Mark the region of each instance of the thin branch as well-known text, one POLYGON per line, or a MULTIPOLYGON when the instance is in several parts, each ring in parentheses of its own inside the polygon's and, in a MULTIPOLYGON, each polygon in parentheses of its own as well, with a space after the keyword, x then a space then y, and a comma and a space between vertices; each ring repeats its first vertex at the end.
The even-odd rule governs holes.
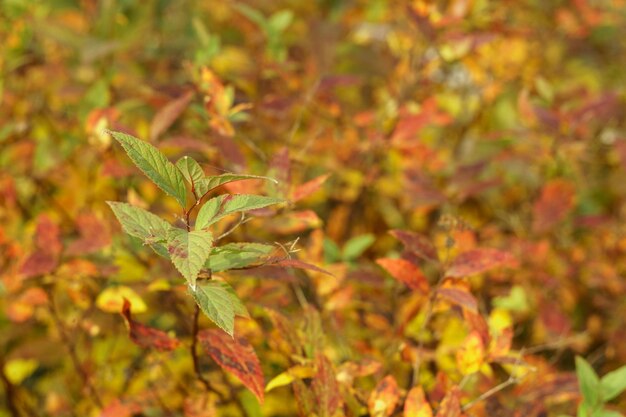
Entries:
POLYGON ((519 379, 510 375, 507 380, 493 387, 479 396, 462 407, 462 411, 466 411, 471 408, 475 405, 482 401, 483 401, 501 391, 511 385, 513 385, 519 382, 519 379))
POLYGON ((236 228, 249 221, 251 219, 245 217, 245 213, 242 212, 239 220, 225 232, 223 233, 215 239, 217 241, 231 234, 236 228))

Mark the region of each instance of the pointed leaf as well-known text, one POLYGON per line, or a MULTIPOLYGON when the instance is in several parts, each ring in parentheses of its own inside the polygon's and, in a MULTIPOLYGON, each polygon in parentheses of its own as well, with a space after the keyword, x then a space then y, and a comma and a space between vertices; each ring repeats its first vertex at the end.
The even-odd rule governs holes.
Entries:
POLYGON ((342 255, 344 260, 353 260, 357 258, 374 243, 375 239, 374 235, 370 234, 363 234, 365 235, 356 236, 348 240, 345 244, 343 248, 343 253, 342 255))
POLYGON ((386 270, 392 277, 408 286, 410 288, 425 294, 429 293, 430 289, 427 279, 420 269, 412 263, 403 259, 395 259, 384 258, 376 260, 376 263, 386 270))
POLYGON ((446 395, 442 401, 435 417, 461 417, 462 410, 460 404, 460 393, 458 387, 453 387, 446 395))
POLYGON ((580 391, 586 404, 593 408, 598 404, 600 389, 600 381, 596 373, 590 365, 584 358, 577 356, 575 360, 576 366, 576 372, 578 379, 580 391))
POLYGON ((132 319, 131 314, 131 304, 125 297, 121 313, 128 323, 130 337, 133 342, 143 348, 153 348, 162 351, 170 351, 175 349, 181 344, 178 340, 169 336, 164 332, 158 329, 153 328, 140 323, 132 319))
POLYGON ((312 382, 311 387, 317 407, 317 415, 330 417, 336 415, 342 404, 342 398, 340 394, 340 388, 331 362, 324 354, 318 353, 315 358, 316 372, 312 382))
POLYGON ((392 230, 390 233, 404 244, 405 249, 426 260, 438 261, 438 256, 436 248, 433 245, 428 238, 420 234, 408 231, 398 230, 392 230))
POLYGON ((204 349, 222 368, 236 376, 257 398, 261 404, 264 400, 264 379, 259 360, 252 346, 243 338, 235 338, 229 337, 221 331, 216 329, 208 329, 200 332, 198 336, 200 342, 204 349))
POLYGON ((58 265, 59 258, 63 249, 61 238, 61 232, 59 226, 55 223, 46 215, 40 215, 37 221, 35 240, 35 250, 29 255, 21 266, 20 273, 24 275, 24 279, 39 275, 44 275, 53 272, 58 265))
POLYGON ((185 156, 177 161, 176 165, 192 188, 192 190, 196 199, 200 199, 208 190, 204 172, 196 160, 190 157, 185 156))
POLYGON ((218 247, 214 247, 211 252, 209 259, 205 265, 206 268, 210 268, 212 272, 219 272, 231 269, 241 268, 264 262, 270 254, 276 250, 276 246, 256 243, 231 243, 218 247))
POLYGON ((143 209, 126 203, 107 201, 107 204, 110 206, 125 232, 130 235, 146 241, 166 240, 170 232, 177 230, 172 225, 159 217, 143 209))
POLYGON ((403 417, 432 417, 433 415, 432 409, 429 404, 425 397, 424 391, 421 386, 417 386, 412 388, 408 393, 405 401, 403 417))
POLYGON ((399 388, 397 383, 393 376, 389 375, 380 381, 370 395, 368 402, 368 408, 371 416, 391 416, 399 400, 399 388))
POLYGON ((195 287, 197 275, 203 267, 211 251, 213 240, 211 232, 201 230, 188 232, 182 229, 178 229, 171 233, 168 239, 167 248, 168 252, 173 263, 177 269, 185 278, 192 287, 195 287))
POLYGON ((277 184, 279 182, 274 179, 269 177, 252 175, 248 175, 227 173, 217 176, 210 176, 206 178, 206 187, 209 191, 224 184, 232 182, 253 179, 258 179, 265 180, 273 182, 277 184))
POLYGON ((479 371, 484 361, 485 350, 481 336, 477 331, 472 331, 465 339, 460 349, 456 353, 456 359, 458 368, 462 375, 468 375, 479 371))
POLYGON ((575 186, 571 182, 561 179, 556 179, 547 183, 543 188, 540 196, 533 206, 533 230, 540 233, 549 230, 565 218, 574 206, 576 194, 575 186))
POLYGON ((609 401, 616 397, 626 390, 626 366, 622 366, 622 367, 618 369, 608 373, 602 377, 601 381, 602 395, 603 401, 609 401))
POLYGON ((300 185, 294 190, 293 195, 292 201, 295 202, 299 201, 311 195, 321 188, 321 187, 331 174, 326 174, 317 177, 307 182, 300 185))
POLYGON ((477 301, 473 295, 468 291, 457 288, 440 288, 437 292, 438 295, 444 298, 449 302, 456 305, 473 312, 477 312, 478 307, 477 305, 477 301))
POLYGON ((272 266, 293 268, 307 270, 322 273, 327 275, 334 276, 331 272, 312 264, 308 263, 295 259, 282 259, 276 262, 269 261, 267 266, 272 266))
POLYGON ((515 258, 510 253, 494 249, 476 249, 462 253, 455 258, 450 267, 445 274, 450 277, 463 277, 485 272, 496 267, 514 262, 515 258))
POLYGON ((192 91, 188 91, 180 97, 171 101, 157 112, 152 121, 150 127, 150 139, 154 140, 169 128, 184 111, 187 107, 192 99, 194 94, 192 91))
POLYGON ((271 197, 252 195, 234 195, 226 194, 215 197, 209 200, 203 205, 198 214, 195 225, 196 229, 205 229, 226 216, 234 213, 257 209, 284 202, 284 200, 271 197))
POLYGON ((186 207, 186 189, 183 175, 176 166, 172 163, 154 146, 146 142, 129 135, 119 132, 109 132, 122 146, 130 158, 138 168, 160 188, 165 192, 176 199, 182 207, 186 207))
POLYGON ((232 288, 226 282, 214 280, 211 280, 205 283, 197 284, 195 290, 190 287, 190 292, 203 312, 219 327, 233 337, 234 332, 235 316, 248 316, 247 310, 232 288))

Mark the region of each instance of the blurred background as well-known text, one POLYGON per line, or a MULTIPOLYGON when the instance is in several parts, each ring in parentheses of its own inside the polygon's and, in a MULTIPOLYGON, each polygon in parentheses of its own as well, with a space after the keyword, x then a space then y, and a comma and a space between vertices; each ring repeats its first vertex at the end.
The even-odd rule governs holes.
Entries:
MULTIPOLYGON (((238 387, 230 402, 207 395, 195 379, 187 348, 164 353, 143 349, 130 342, 120 310, 122 297, 132 298, 137 320, 169 332, 189 344, 191 305, 174 270, 142 245, 123 236, 105 200, 129 201, 176 222, 177 204, 144 179, 103 128, 125 131, 152 143, 173 159, 192 154, 209 174, 229 172, 274 176, 281 184, 237 183, 229 192, 258 192, 292 199, 291 207, 258 217, 228 238, 232 241, 290 242, 299 237, 300 259, 333 271, 332 280, 311 272, 251 270, 228 277, 254 317, 237 328, 257 350, 266 382, 295 364, 286 333, 266 311, 273 307, 286 316, 309 353, 322 350, 341 379, 341 400, 347 415, 367 415, 369 394, 383 375, 392 374, 403 389, 411 386, 411 352, 431 352, 419 379, 434 405, 448 386, 462 382, 465 403, 506 378, 498 365, 466 379, 453 358, 472 326, 460 312, 442 310, 425 329, 421 299, 393 280, 373 261, 402 254, 402 247, 389 229, 418 231, 432 241, 443 260, 476 247, 502 248, 515 256, 517 265, 474 277, 463 284, 477 300, 479 312, 492 327, 512 328, 512 350, 527 349, 528 375, 511 390, 504 390, 473 410, 474 415, 554 415, 574 412, 577 399, 573 355, 584 355, 601 374, 625 363, 626 269, 626 131, 626 1, 618 0, 287 1, 173 0, 3 0, 0 5, 0 359, 4 398, 0 403, 0 416, 112 416, 307 415, 303 393, 293 392, 288 384, 269 391, 263 405, 205 357, 201 369, 225 392, 238 387), (376 361, 371 371, 345 364, 376 361)), ((437 270, 427 263, 420 266, 433 284, 437 270)), ((343 415, 330 403, 316 415, 343 415)), ((321 403, 306 374, 304 387, 321 403)))

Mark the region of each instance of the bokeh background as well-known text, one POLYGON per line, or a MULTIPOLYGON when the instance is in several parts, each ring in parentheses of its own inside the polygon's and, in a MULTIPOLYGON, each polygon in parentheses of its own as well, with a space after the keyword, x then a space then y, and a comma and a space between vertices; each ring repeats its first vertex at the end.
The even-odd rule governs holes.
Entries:
MULTIPOLYGON (((400 406, 412 380, 411 357, 424 355, 419 381, 434 409, 451 387, 460 385, 465 405, 507 378, 512 369, 486 362, 479 372, 464 376, 455 355, 475 325, 457 306, 440 303, 428 325, 423 326, 427 296, 410 291, 375 264, 375 259, 402 255, 419 265, 433 285, 437 268, 403 251, 389 229, 417 231, 433 242, 443 260, 476 247, 499 248, 515 256, 515 264, 453 283, 470 291, 490 332, 510 328, 521 379, 466 412, 476 416, 541 416, 575 412, 578 395, 573 356, 584 355, 601 375, 626 362, 626 234, 626 117, 626 3, 622 0, 277 1, 183 0, 3 0, 0 7, 0 361, 4 399, 0 401, 0 416, 203 416, 376 415, 370 402, 378 382, 388 374, 398 382, 398 405, 380 415, 402 415, 400 406), (270 390, 263 405, 205 356, 201 369, 230 399, 224 402, 198 384, 186 347, 163 353, 133 345, 120 314, 122 296, 133 300, 135 319, 168 332, 189 346, 191 302, 174 270, 146 248, 122 234, 105 200, 129 201, 176 222, 177 205, 141 176, 104 129, 123 130, 152 143, 173 159, 192 154, 211 175, 224 171, 273 176, 281 181, 277 187, 243 182, 227 190, 285 196, 297 202, 252 220, 228 238, 232 241, 298 242, 299 258, 333 272, 333 279, 314 272, 257 269, 225 275, 247 305, 253 319, 240 322, 238 329, 258 351, 266 382, 298 363, 306 367, 321 351, 326 359, 295 378, 300 382, 270 390), (316 178, 309 191, 300 186, 316 178)), ((623 397, 612 402, 615 409, 626 405, 623 397)))

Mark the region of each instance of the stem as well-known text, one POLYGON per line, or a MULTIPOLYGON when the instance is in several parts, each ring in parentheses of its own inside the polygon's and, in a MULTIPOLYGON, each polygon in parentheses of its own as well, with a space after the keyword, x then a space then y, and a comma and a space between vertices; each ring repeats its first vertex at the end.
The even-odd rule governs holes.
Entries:
POLYGON ((516 384, 519 380, 511 375, 507 380, 493 387, 479 396, 462 407, 462 411, 466 411, 471 408, 478 403, 494 395, 498 392, 502 390, 511 385, 516 384))
POLYGON ((48 291, 48 295, 50 300, 49 305, 49 310, 56 325, 63 343, 69 352, 71 360, 76 371, 82 379, 84 385, 90 393, 93 400, 99 408, 103 408, 103 403, 98 393, 90 380, 89 376, 82 366, 77 354, 74 343, 70 339, 64 324, 61 320, 56 309, 52 291, 48 291))
POLYGON ((216 393, 221 401, 225 401, 226 399, 222 393, 216 390, 206 378, 202 374, 200 369, 196 346, 197 346, 197 337, 199 330, 199 320, 200 308, 196 303, 193 317, 192 340, 190 351, 192 357, 193 365, 194 370, 197 378, 204 386, 207 391, 216 393))

